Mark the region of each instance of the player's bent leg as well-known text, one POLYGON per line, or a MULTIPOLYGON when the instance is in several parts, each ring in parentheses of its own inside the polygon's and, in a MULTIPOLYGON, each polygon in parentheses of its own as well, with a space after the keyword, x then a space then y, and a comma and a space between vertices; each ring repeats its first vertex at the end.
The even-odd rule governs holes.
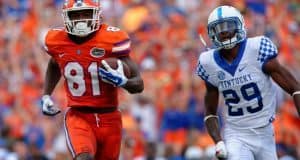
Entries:
POLYGON ((246 143, 242 137, 243 137, 241 132, 239 131, 237 131, 229 127, 225 127, 224 132, 224 137, 225 143, 228 153, 228 159, 226 160, 254 160, 254 156, 251 150, 246 144, 246 143))
POLYGON ((263 128, 264 130, 263 134, 260 134, 259 136, 261 144, 261 145, 257 151, 256 150, 255 159, 258 160, 267 160, 265 159, 272 160, 278 160, 277 154, 276 151, 276 145, 274 135, 273 127, 274 126, 270 125, 263 128))
POLYGON ((92 155, 89 153, 82 153, 78 155, 77 155, 75 159, 76 160, 94 160, 93 155, 92 155))
POLYGON ((97 160, 118 160, 119 158, 121 142, 121 136, 115 135, 110 136, 112 137, 107 138, 107 141, 102 147, 97 149, 98 150, 96 155, 95 158, 97 160))
POLYGON ((267 146, 266 148, 261 149, 261 152, 257 155, 255 159, 260 160, 267 160, 265 159, 272 160, 278 160, 277 153, 276 154, 275 144, 274 146, 270 145, 271 146, 267 146))
POLYGON ((119 158, 120 150, 122 135, 122 126, 121 113, 118 111, 116 112, 103 115, 100 115, 101 121, 101 127, 99 128, 102 136, 101 146, 97 148, 97 151, 95 156, 95 160, 118 160, 119 158))
POLYGON ((69 110, 68 110, 65 116, 64 123, 66 139, 68 148, 72 155, 73 159, 75 159, 79 157, 88 157, 87 153, 93 157, 95 157, 94 156, 96 152, 97 143, 95 135, 93 132, 93 130, 90 125, 89 119, 90 119, 94 119, 94 118, 93 114, 90 118, 88 114, 83 114, 83 115, 71 109, 69 110))
POLYGON ((226 160, 254 160, 254 158, 253 154, 249 148, 244 144, 240 141, 236 139, 230 139, 232 140, 228 140, 224 143, 226 143, 226 147, 228 152, 228 159, 226 160))

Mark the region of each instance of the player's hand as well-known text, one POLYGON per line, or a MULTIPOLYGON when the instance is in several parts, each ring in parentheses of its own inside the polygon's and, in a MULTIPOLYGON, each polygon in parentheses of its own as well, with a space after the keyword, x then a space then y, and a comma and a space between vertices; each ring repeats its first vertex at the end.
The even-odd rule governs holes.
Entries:
POLYGON ((223 141, 219 141, 216 145, 215 147, 216 151, 216 157, 220 159, 226 159, 227 157, 227 150, 224 142, 223 141))
POLYGON ((48 95, 44 95, 42 98, 42 102, 41 100, 42 106, 42 111, 44 115, 50 116, 54 116, 60 113, 61 111, 56 107, 55 107, 53 102, 50 96, 48 95))
POLYGON ((117 62, 118 66, 117 69, 113 69, 109 66, 105 60, 102 60, 101 62, 103 65, 105 69, 104 69, 100 67, 99 70, 99 74, 103 81, 111 84, 115 86, 122 86, 127 83, 128 79, 125 75, 124 72, 123 68, 123 64, 122 64, 121 60, 118 60, 117 62))

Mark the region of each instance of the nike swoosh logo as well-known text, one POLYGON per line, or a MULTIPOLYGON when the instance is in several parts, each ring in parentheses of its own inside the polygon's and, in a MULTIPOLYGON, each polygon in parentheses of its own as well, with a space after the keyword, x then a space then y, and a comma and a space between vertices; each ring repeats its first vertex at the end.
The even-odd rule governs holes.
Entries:
POLYGON ((65 54, 66 53, 62 53, 58 55, 60 57, 58 58, 62 58, 65 54))
POLYGON ((246 67, 247 66, 243 66, 245 67, 239 68, 239 72, 243 71, 246 67))

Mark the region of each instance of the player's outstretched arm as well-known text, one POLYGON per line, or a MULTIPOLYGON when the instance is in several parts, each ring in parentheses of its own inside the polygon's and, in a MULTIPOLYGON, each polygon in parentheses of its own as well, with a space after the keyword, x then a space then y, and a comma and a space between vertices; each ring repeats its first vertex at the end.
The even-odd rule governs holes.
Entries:
POLYGON ((219 92, 217 88, 207 83, 206 84, 206 92, 204 100, 205 100, 205 116, 204 120, 209 134, 212 138, 214 142, 216 145, 216 156, 219 158, 227 158, 227 150, 223 141, 221 137, 220 131, 219 120, 217 114, 218 102, 219 96, 219 92))
POLYGON ((60 113, 60 110, 54 106, 54 104, 50 96, 61 77, 59 66, 56 61, 52 58, 51 58, 48 63, 47 71, 46 72, 44 88, 42 100, 41 99, 42 105, 42 111, 44 115, 53 116, 54 116, 59 113, 60 113))
POLYGON ((126 56, 126 57, 119 58, 129 66, 131 73, 131 77, 127 77, 128 79, 127 83, 123 86, 122 87, 128 91, 128 92, 133 94, 134 93, 141 93, 144 89, 144 85, 143 80, 141 76, 137 65, 131 58, 126 56))
POLYGON ((291 73, 284 67, 280 64, 276 58, 274 58, 266 63, 264 67, 264 71, 271 76, 276 83, 283 89, 288 93, 293 96, 294 102, 298 112, 299 117, 300 115, 300 85, 299 83, 291 73))

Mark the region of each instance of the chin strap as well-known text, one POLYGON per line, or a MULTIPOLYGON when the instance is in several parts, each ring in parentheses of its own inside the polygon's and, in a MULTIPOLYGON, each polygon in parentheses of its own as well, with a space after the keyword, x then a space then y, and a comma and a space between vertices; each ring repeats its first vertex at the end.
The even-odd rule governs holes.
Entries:
POLYGON ((292 95, 293 98, 295 95, 299 95, 300 93, 300 91, 295 91, 292 95))

